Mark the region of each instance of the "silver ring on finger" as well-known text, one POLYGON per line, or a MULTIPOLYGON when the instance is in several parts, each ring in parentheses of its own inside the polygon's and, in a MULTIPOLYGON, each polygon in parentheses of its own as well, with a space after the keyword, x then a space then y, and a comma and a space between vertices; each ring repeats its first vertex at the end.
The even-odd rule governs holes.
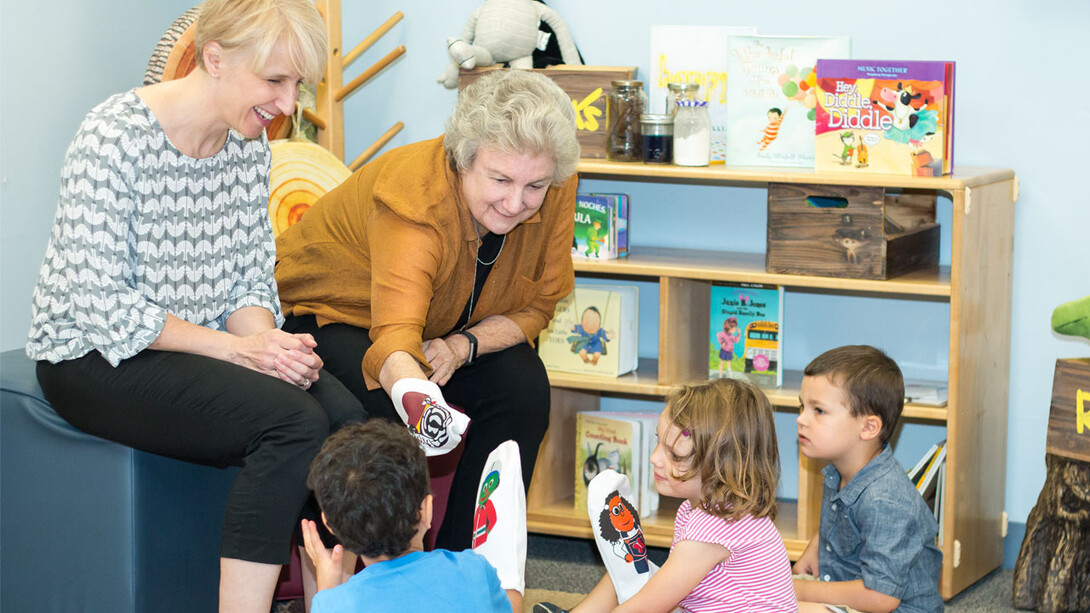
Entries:
POLYGON ((311 382, 308 378, 304 378, 300 386, 304 390, 309 388, 311 384, 311 382))

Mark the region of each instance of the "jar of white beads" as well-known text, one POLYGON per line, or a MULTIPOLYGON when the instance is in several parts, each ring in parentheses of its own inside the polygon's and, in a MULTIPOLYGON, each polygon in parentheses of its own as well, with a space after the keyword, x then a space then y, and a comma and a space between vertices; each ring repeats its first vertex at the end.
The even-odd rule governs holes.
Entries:
POLYGON ((674 164, 682 166, 708 166, 710 161, 711 135, 711 124, 706 102, 701 100, 677 100, 676 105, 676 113, 674 123, 674 145, 673 150, 674 164))

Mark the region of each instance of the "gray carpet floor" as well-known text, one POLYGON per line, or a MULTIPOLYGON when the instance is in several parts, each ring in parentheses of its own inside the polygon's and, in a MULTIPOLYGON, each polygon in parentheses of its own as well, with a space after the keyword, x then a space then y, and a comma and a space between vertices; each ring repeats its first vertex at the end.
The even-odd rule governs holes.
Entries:
MULTIPOLYGON (((604 568, 593 542, 579 539, 534 535, 530 535, 528 542, 528 553, 526 567, 526 588, 534 590, 544 590, 584 594, 590 591, 603 575, 604 568)), ((1018 611, 1012 606, 1013 590, 1013 571, 1000 569, 993 572, 946 603, 946 613, 968 613, 972 612, 1003 613, 1018 611)), ((303 607, 300 600, 279 603, 274 610, 278 613, 302 613, 303 607)), ((660 566, 667 556, 669 550, 651 547, 648 556, 660 566)))
MULTIPOLYGON (((559 537, 531 535, 528 540, 528 555, 526 569, 526 583, 528 588, 581 593, 587 593, 600 579, 605 571, 593 542, 559 537)), ((991 573, 946 603, 946 613, 964 613, 975 612, 1002 613, 1018 611, 1012 606, 1013 590, 1013 571, 1000 569, 991 573)), ((669 550, 651 547, 648 556, 658 564, 663 563, 669 550)))

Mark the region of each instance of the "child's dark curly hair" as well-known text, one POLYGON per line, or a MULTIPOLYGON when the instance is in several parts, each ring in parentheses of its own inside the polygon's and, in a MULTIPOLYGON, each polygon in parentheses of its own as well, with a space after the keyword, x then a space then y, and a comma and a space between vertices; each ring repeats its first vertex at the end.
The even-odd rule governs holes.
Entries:
POLYGON ((419 527, 421 503, 429 493, 429 477, 425 454, 405 426, 377 418, 363 424, 355 423, 347 425, 326 440, 311 465, 308 481, 332 531, 348 551, 368 557, 399 556, 407 551, 419 527))

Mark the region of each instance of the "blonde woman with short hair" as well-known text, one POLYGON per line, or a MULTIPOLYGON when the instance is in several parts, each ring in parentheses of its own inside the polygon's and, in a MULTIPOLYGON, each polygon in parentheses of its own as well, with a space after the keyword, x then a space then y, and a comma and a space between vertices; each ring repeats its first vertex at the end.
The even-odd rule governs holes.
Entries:
POLYGON ((62 417, 83 431, 145 451, 202 464, 242 466, 227 501, 221 547, 220 611, 268 613, 281 566, 289 560, 291 533, 306 514, 308 464, 329 432, 364 415, 359 402, 323 370, 312 336, 278 330, 282 317, 273 272, 275 250, 267 213, 271 153, 264 130, 277 115, 292 113, 300 84, 319 80, 327 44, 321 19, 310 0, 209 0, 202 5, 197 25, 198 65, 188 76, 114 95, 88 113, 66 155, 56 219, 36 288, 27 354, 38 362, 37 376, 47 398, 62 417))

